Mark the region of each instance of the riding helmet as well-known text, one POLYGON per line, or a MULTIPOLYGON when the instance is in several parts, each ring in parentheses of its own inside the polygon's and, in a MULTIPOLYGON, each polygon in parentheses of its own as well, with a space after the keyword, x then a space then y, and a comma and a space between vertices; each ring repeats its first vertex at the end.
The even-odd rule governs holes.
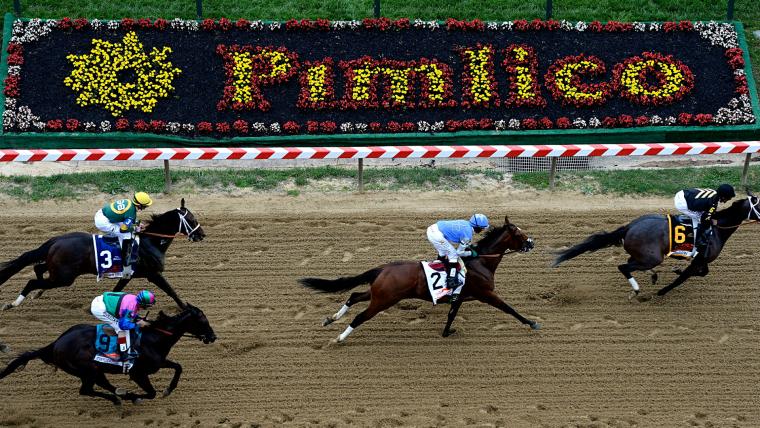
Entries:
POLYGON ((133 197, 133 201, 135 205, 142 207, 146 207, 151 206, 153 202, 152 200, 146 192, 136 192, 133 197))
POLYGON ((485 229, 489 227, 489 222, 487 217, 483 214, 477 213, 472 216, 469 221, 470 225, 474 228, 478 228, 485 229))
POLYGON ((137 295, 137 301, 140 306, 145 307, 149 307, 155 305, 155 296, 151 291, 147 290, 141 290, 137 295))
POLYGON ((721 184, 717 189, 717 193, 719 197, 727 199, 731 199, 735 197, 735 191, 733 187, 731 185, 727 184, 721 184))

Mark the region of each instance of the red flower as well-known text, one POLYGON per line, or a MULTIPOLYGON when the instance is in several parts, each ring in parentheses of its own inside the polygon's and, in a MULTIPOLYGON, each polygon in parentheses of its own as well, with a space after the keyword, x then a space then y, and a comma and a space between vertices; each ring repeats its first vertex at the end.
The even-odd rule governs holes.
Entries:
POLYGON ((207 18, 202 21, 200 26, 202 30, 209 31, 213 31, 215 27, 215 22, 213 19, 207 18))
POLYGON ((457 130, 461 127, 461 122, 454 120, 447 120, 445 123, 446 130, 452 132, 456 131, 457 130))
POLYGON ((389 121, 386 126, 388 130, 389 131, 393 133, 397 133, 401 131, 402 130, 401 125, 401 124, 395 121, 389 121))
POLYGON ((56 120, 48 120, 46 124, 47 129, 55 131, 60 130, 63 128, 63 121, 59 119, 54 119, 56 120))
POLYGON ((306 125, 307 131, 308 133, 313 134, 318 132, 319 130, 319 122, 315 121, 307 121, 306 125))
POLYGON ((561 117, 556 120, 556 127, 560 129, 567 129, 571 127, 572 123, 569 118, 565 117, 561 117))
POLYGON ((524 118, 526 119, 522 119, 521 124, 522 127, 526 129, 531 129, 529 130, 537 129, 539 125, 538 121, 532 118, 524 118))
POLYGON ((691 21, 686 20, 682 20, 681 22, 680 20, 678 27, 680 31, 693 31, 694 27, 691 21))
POLYGON ((513 26, 514 30, 519 31, 526 31, 529 29, 529 25, 527 21, 528 20, 520 19, 522 20, 517 20, 513 21, 513 26))
POLYGON ((634 124, 634 119, 631 115, 622 114, 618 116, 618 122, 620 126, 625 128, 632 127, 634 124))
POLYGON ((230 132, 230 125, 226 122, 216 122, 215 127, 216 131, 220 133, 225 134, 230 132))
POLYGON ((76 131, 79 127, 80 126, 80 122, 76 119, 67 119, 65 126, 68 131, 76 131))
POLYGON ((554 122, 550 119, 548 117, 544 117, 539 120, 539 127, 543 129, 552 129, 554 126, 554 122))
POLYGON ((541 30, 544 28, 544 24, 542 20, 538 19, 533 19, 535 20, 531 21, 528 28, 531 30, 536 31, 541 30))
POLYGON ((682 125, 688 125, 692 122, 693 116, 692 114, 688 113, 682 113, 678 115, 677 122, 682 125))
POLYGON ((73 24, 72 20, 67 17, 63 17, 58 23, 58 27, 63 30, 67 30, 71 28, 72 28, 73 24))
POLYGON ((544 22, 544 29, 551 31, 555 31, 560 29, 562 27, 561 26, 560 22, 552 19, 549 20, 544 22))
POLYGON ((199 122, 196 127, 197 130, 202 133, 211 133, 213 130, 213 125, 209 122, 199 122))
POLYGON ((694 117, 694 121, 703 126, 713 123, 713 116, 710 114, 696 114, 694 117))
POLYGON ((399 30, 406 29, 410 28, 410 20, 407 18, 401 18, 394 21, 393 24, 394 27, 399 30))
POLYGON ((236 25, 237 28, 243 30, 248 29, 250 25, 250 22, 247 20, 243 18, 241 18, 237 20, 235 25, 236 25))
POLYGON ((9 43, 7 48, 7 52, 10 54, 21 54, 23 51, 23 46, 17 43, 9 43))
POLYGON ((330 29, 330 21, 326 19, 322 18, 315 20, 314 27, 317 29, 323 31, 329 31, 330 29))
POLYGON ((285 29, 288 30, 295 30, 301 27, 298 20, 294 19, 290 19, 285 22, 285 29))
POLYGON ((218 28, 223 31, 227 31, 232 28, 232 23, 229 19, 225 18, 220 18, 220 19, 217 24, 218 28))
POLYGON ((18 76, 8 76, 4 82, 5 84, 4 91, 3 91, 6 97, 10 97, 12 98, 20 96, 19 84, 20 86, 20 80, 18 76))
POLYGON ((85 29, 89 27, 89 21, 86 19, 82 18, 78 18, 73 21, 73 28, 76 30, 81 30, 85 29))
POLYGON ((233 129, 239 133, 243 134, 247 134, 249 131, 249 125, 247 121, 240 119, 236 120, 233 124, 233 129))
POLYGON ((336 129, 337 131, 337 126, 335 122, 331 121, 324 121, 319 124, 319 128, 322 132, 330 134, 335 133, 336 129))
POLYGON ((296 134, 298 133, 300 129, 300 125, 296 122, 292 121, 289 121, 283 124, 283 128, 287 133, 292 134, 296 134))
POLYGON ((165 30, 168 26, 169 24, 167 20, 162 18, 159 18, 154 21, 153 26, 155 29, 160 30, 165 30))
POLYGON ((604 26, 602 25, 600 21, 596 20, 588 24, 588 30, 592 31, 593 32, 601 32, 604 30, 604 26))
POLYGON ((604 31, 609 32, 625 32, 633 30, 633 25, 629 23, 623 23, 616 21, 608 21, 604 26, 604 31))
POLYGON ((8 65, 23 65, 24 61, 24 59, 21 53, 15 53, 8 55, 7 60, 8 65))
POLYGON ((117 130, 124 131, 128 129, 129 129, 130 123, 129 125, 129 120, 125 118, 118 118, 115 123, 115 127, 117 130))
POLYGON ((369 125, 368 124, 370 130, 374 132, 379 132, 380 130, 381 132, 382 126, 379 122, 370 122, 369 125))
POLYGON ((134 19, 128 18, 122 18, 121 23, 121 27, 126 30, 130 30, 134 29, 137 24, 137 23, 134 19))
POLYGON ((483 118, 481 119, 480 119, 478 124, 478 128, 484 130, 494 129, 495 125, 493 119, 487 118, 483 118))
POLYGON ((138 19, 137 23, 139 27, 143 29, 147 29, 152 28, 152 23, 150 19, 142 18, 140 19, 138 19))
POLYGON ((150 126, 146 121, 142 120, 135 120, 133 124, 134 129, 139 132, 147 132, 150 130, 150 126))
POLYGON ((153 132, 159 133, 164 131, 166 122, 161 120, 151 120, 150 123, 150 127, 153 132))
POLYGON ((603 127, 608 128, 614 128, 616 127, 618 122, 616 118, 610 117, 608 116, 603 119, 602 122, 603 127))
POLYGON ((647 116, 641 115, 643 116, 638 116, 635 120, 636 127, 637 126, 645 126, 649 124, 649 119, 647 116))

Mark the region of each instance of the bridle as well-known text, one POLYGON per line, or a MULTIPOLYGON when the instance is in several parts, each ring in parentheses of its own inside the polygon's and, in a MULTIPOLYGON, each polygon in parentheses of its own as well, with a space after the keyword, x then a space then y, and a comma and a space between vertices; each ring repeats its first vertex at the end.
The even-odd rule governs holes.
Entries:
POLYGON ((756 223, 760 223, 760 220, 755 219, 751 219, 753 212, 757 218, 760 219, 760 210, 758 209, 760 206, 760 197, 755 197, 756 201, 755 200, 754 204, 752 200, 753 196, 749 195, 747 196, 749 208, 748 213, 746 219, 742 220, 739 224, 732 226, 720 226, 716 225, 715 227, 719 229, 734 229, 739 227, 745 224, 756 223))
MULTIPOLYGON (((521 253, 526 252, 533 248, 533 242, 532 238, 528 238, 525 242, 529 245, 524 245, 519 249, 507 249, 500 253, 494 254, 479 254, 476 258, 490 258, 501 257, 512 254, 517 253, 521 253)), ((518 231, 521 231, 520 227, 514 226, 518 231)), ((514 236, 514 233, 512 233, 511 236, 514 236)))
MULTIPOLYGON (((157 327, 152 327, 151 325, 151 329, 152 329, 167 336, 174 336, 175 334, 173 331, 157 327)), ((194 334, 186 332, 179 337, 186 337, 195 338, 199 340, 203 341, 204 339, 203 335, 199 334, 194 334)), ((190 310, 189 312, 184 313, 180 319, 176 323, 178 324, 182 322, 191 315, 190 310)))
POLYGON ((187 209, 183 215, 181 208, 177 208, 177 212, 179 217, 179 224, 178 231, 174 235, 154 233, 155 232, 139 232, 142 234, 159 237, 168 238, 175 238, 178 234, 182 234, 184 229, 189 240, 192 240, 191 236, 197 229, 201 227, 200 223, 196 221, 196 226, 192 228, 186 218, 189 212, 187 209))

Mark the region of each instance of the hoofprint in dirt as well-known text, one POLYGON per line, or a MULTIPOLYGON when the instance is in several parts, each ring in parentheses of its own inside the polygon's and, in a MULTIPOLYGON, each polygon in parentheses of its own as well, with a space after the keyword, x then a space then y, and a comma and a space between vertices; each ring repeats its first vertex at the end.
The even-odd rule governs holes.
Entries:
MULTIPOLYGON (((560 269, 549 268, 554 251, 601 229, 611 230, 640 213, 667 211, 671 199, 587 197, 573 194, 498 191, 463 193, 391 193, 307 195, 243 194, 238 197, 184 195, 202 221, 208 237, 200 244, 177 242, 168 257, 166 275, 188 301, 203 307, 220 340, 202 349, 193 341, 181 342, 170 356, 185 363, 182 384, 170 398, 120 412, 76 393, 75 380, 34 363, 0 386, 0 425, 72 426, 122 424, 237 425, 439 425, 490 424, 500 426, 565 425, 676 426, 684 425, 759 426, 760 414, 755 403, 760 359, 756 349, 760 295, 754 262, 760 255, 756 226, 741 227, 704 279, 696 279, 664 297, 642 302, 626 300, 628 286, 615 268, 624 252, 618 246, 581 257, 560 269), (348 319, 325 329, 320 321, 343 303, 347 295, 315 295, 298 286, 297 279, 306 276, 337 277, 396 259, 424 259, 433 256, 424 229, 436 219, 464 217, 477 209, 496 219, 506 214, 536 240, 534 251, 505 258, 496 275, 496 292, 545 327, 539 332, 529 331, 489 306, 467 303, 460 309, 455 336, 440 338, 448 306, 408 301, 387 310, 354 334, 346 347, 330 343, 348 319)), ((72 288, 52 291, 15 310, 0 314, 0 340, 17 352, 45 345, 67 325, 94 321, 87 311, 92 297, 115 284, 81 277, 72 288)), ((4 198, 0 202, 0 257, 3 261, 37 244, 39 237, 74 230, 91 230, 91 210, 104 200, 98 197, 73 202, 24 204, 4 198)), ((0 288, 0 300, 12 299, 32 272, 27 269, 0 288)), ((180 195, 156 197, 155 213, 177 206, 180 195)), ((160 390, 168 384, 172 373, 158 374, 153 382, 160 390)), ((664 280, 672 279, 671 261, 661 271, 664 280)), ((645 293, 654 291, 645 277, 639 278, 645 293)), ((163 298, 158 306, 168 311, 174 304, 163 298)), ((129 290, 138 290, 148 283, 133 281, 129 290)), ((116 378, 115 385, 129 388, 129 382, 116 378)), ((0 363, 6 364, 12 354, 0 354, 0 363)))

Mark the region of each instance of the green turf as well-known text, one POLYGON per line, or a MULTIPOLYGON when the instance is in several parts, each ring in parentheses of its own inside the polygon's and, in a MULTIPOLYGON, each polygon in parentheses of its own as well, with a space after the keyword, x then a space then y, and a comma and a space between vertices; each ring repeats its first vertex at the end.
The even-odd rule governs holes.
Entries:
MULTIPOLYGON (((726 1, 692 0, 555 0, 553 17, 557 19, 580 20, 619 20, 624 21, 643 20, 721 20, 726 18, 726 1)), ((218 17, 283 20, 293 18, 357 19, 372 16, 374 2, 370 0, 266 0, 249 1, 228 0, 206 0, 203 11, 205 17, 218 17)), ((192 0, 131 0, 117 1, 95 0, 21 0, 22 16, 48 18, 73 17, 104 18, 141 17, 196 18, 196 2, 192 0)), ((383 16, 431 19, 444 19, 450 17, 464 19, 503 20, 545 18, 545 0, 462 0, 458 1, 392 0, 381 0, 381 11, 383 16)), ((744 23, 750 45, 750 52, 753 63, 760 63, 760 42, 751 32, 760 29, 760 2, 756 0, 736 0, 734 17, 744 23)), ((12 0, 1 0, 2 12, 14 11, 12 0)), ((755 82, 760 83, 760 68, 754 67, 755 82)))
MULTIPOLYGON (((741 173, 743 169, 736 167, 710 167, 702 168, 657 169, 586 171, 560 172, 557 176, 556 187, 560 190, 571 190, 589 194, 606 193, 624 195, 628 194, 669 196, 682 189, 685 182, 694 187, 714 188, 722 183, 729 183, 740 189, 741 173)), ((548 189, 548 174, 544 172, 531 172, 513 174, 513 181, 519 185, 540 190, 548 189)), ((748 180, 750 187, 756 191, 760 190, 760 166, 752 166, 749 171, 748 180)))
MULTIPOLYGON (((63 174, 48 176, 20 176, 0 177, 0 192, 24 200, 70 199, 95 194, 122 194, 140 190, 155 193, 164 191, 164 175, 161 169, 140 169, 83 173, 63 174)), ((282 169, 209 169, 175 170, 170 173, 177 189, 210 190, 250 189, 258 191, 273 191, 286 184, 292 184, 300 188, 320 180, 346 179, 346 190, 354 190, 358 172, 355 168, 325 166, 282 169)), ((492 170, 414 167, 400 168, 372 168, 364 171, 365 188, 369 190, 432 189, 465 189, 472 177, 484 177, 496 180, 504 179, 502 174, 492 170)), ((305 190, 290 189, 283 191, 290 196, 297 196, 305 190)))

